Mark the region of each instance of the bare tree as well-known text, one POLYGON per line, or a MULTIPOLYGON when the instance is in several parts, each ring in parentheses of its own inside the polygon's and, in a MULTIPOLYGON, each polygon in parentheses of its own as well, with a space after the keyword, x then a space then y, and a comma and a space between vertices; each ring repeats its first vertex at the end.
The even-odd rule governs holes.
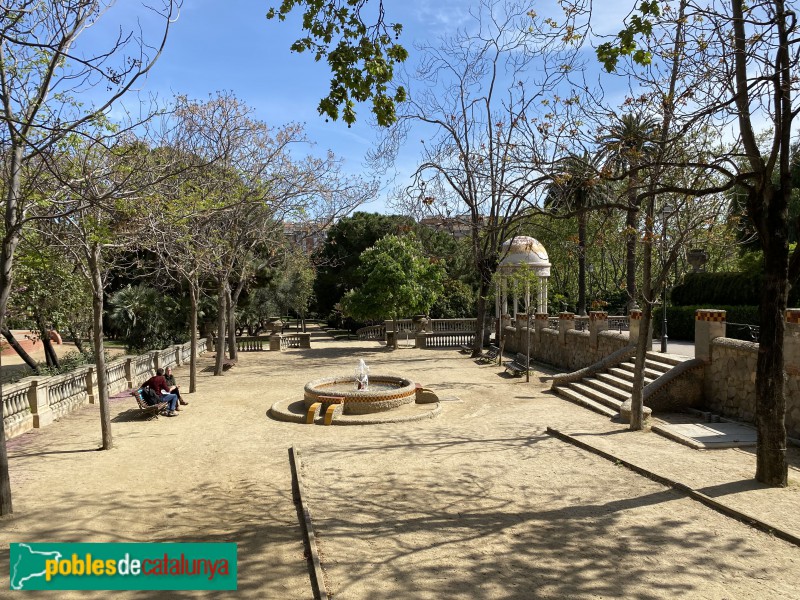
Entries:
MULTIPOLYGON (((24 195, 23 182, 28 164, 34 160, 46 160, 63 139, 102 114, 137 83, 152 67, 164 46, 171 25, 180 5, 180 0, 161 0, 148 8, 162 21, 161 32, 150 41, 139 27, 121 32, 105 49, 84 50, 80 42, 87 29, 105 16, 113 3, 99 0, 77 0, 69 3, 51 1, 13 0, 0 6, 0 144, 2 151, 4 228, 0 245, 0 327, 3 322, 10 289, 14 253, 32 200, 24 195), (78 102, 76 97, 91 90, 98 92, 96 102, 78 102)), ((0 515, 12 512, 5 434, 0 430, 0 515)), ((0 421, 3 416, 0 402, 0 421)))
MULTIPOLYGON (((536 15, 527 5, 483 0, 474 14, 473 28, 444 40, 439 47, 426 45, 421 48, 423 59, 414 79, 421 89, 411 87, 411 98, 401 109, 397 127, 373 158, 380 159, 391 152, 413 123, 426 129, 421 161, 401 208, 414 215, 429 213, 462 220, 471 228, 472 256, 480 280, 475 312, 479 327, 483 327, 489 291, 503 241, 514 235, 527 210, 541 202, 549 175, 547 166, 553 159, 548 157, 570 131, 552 129, 551 100, 577 63, 579 39, 573 15, 562 25, 536 15)), ((480 353, 483 336, 478 332, 472 354, 480 353)))
POLYGON ((657 93, 673 116, 672 138, 687 133, 695 123, 705 122, 721 136, 734 139, 731 152, 711 152, 702 146, 681 160, 660 156, 661 164, 706 170, 717 185, 702 186, 657 186, 653 189, 698 195, 736 187, 745 191, 747 215, 758 235, 764 258, 764 283, 760 308, 760 334, 756 378, 756 422, 758 434, 756 479, 769 485, 786 486, 787 480, 783 337, 789 282, 800 276, 800 253, 796 250, 790 255, 788 243, 788 206, 792 188, 792 150, 793 129, 800 106, 796 99, 798 83, 796 73, 800 63, 800 40, 796 13, 792 4, 779 0, 767 0, 745 5, 737 0, 718 0, 708 3, 684 0, 666 3, 642 3, 621 35, 627 42, 616 39, 599 47, 599 56, 608 69, 618 68, 619 58, 630 53, 634 62, 630 71, 651 94, 659 82, 653 76, 661 65, 680 63, 672 94, 657 93), (659 41, 666 32, 674 32, 675 44, 662 46, 659 41), (767 140, 759 140, 758 128, 767 129, 767 140))

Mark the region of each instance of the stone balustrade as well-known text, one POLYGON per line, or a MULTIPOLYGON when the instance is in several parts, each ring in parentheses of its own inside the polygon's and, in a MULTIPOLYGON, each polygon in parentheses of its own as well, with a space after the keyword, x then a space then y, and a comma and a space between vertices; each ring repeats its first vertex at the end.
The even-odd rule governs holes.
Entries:
MULTIPOLYGON (((7 438, 12 438, 35 428, 40 428, 86 404, 97 402, 97 378, 95 365, 87 365, 61 375, 45 377, 31 376, 16 383, 3 386, 4 427, 7 438)), ((191 353, 191 342, 136 356, 124 356, 110 361, 106 366, 107 388, 110 395, 137 386, 153 375, 160 366, 173 366, 182 363, 187 351, 191 353)), ((198 354, 206 350, 205 340, 198 340, 198 354)))

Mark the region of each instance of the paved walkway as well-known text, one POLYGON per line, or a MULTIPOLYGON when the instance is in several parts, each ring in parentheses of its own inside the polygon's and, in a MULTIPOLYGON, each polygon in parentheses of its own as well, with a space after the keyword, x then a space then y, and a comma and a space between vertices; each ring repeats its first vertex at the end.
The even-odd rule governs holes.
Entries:
MULTIPOLYGON (((408 598, 522 599, 533 598, 800 598, 800 549, 722 515, 674 491, 545 434, 548 425, 800 534, 800 458, 792 448, 791 487, 773 490, 754 483, 754 453, 742 450, 695 451, 651 433, 627 431, 625 427, 552 396, 539 381, 507 378, 496 365, 481 366, 454 350, 387 350, 375 342, 336 341, 315 333, 311 349, 241 354, 239 364, 220 378, 200 372, 199 388, 180 417, 147 422, 131 418, 132 399, 112 403, 115 450, 96 453, 100 433, 97 408, 91 406, 9 444, 15 517, 0 523, 0 587, 7 588, 9 541, 229 541, 239 543, 239 591, 228 597, 306 599, 310 588, 297 514, 293 504, 287 451, 293 444, 302 448, 304 477, 329 586, 337 599, 408 598), (303 383, 318 376, 350 372, 362 357, 374 373, 402 373, 449 398, 438 418, 425 422, 354 427, 307 426, 271 421, 265 413, 275 400, 301 396, 303 383)), ((105 597, 104 592, 54 595, 59 598, 105 597)), ((160 593, 136 593, 136 598, 161 598, 160 593)), ((179 381, 188 379, 185 367, 175 371, 179 381)), ((205 597, 187 591, 179 597, 205 597)))

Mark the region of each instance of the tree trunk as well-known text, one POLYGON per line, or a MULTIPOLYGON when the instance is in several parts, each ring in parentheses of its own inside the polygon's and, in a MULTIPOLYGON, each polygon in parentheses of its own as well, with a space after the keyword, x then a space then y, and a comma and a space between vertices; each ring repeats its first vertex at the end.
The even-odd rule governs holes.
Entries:
POLYGON ((229 284, 226 287, 226 298, 227 328, 229 356, 232 360, 236 360, 238 356, 236 344, 236 331, 235 306, 229 284))
POLYGON ((103 296, 104 288, 100 268, 101 263, 100 248, 99 243, 95 243, 90 246, 87 258, 90 271, 92 290, 93 326, 93 344, 95 356, 95 369, 97 380, 102 436, 102 449, 107 450, 113 448, 113 443, 110 419, 106 365, 104 351, 103 328, 103 307, 104 301, 103 296))
POLYGON ((59 368, 59 364, 57 356, 53 348, 49 335, 49 331, 45 324, 44 320, 38 315, 36 319, 39 332, 39 335, 43 345, 47 367, 59 368))
POLYGON ((653 245, 654 197, 649 198, 645 220, 645 230, 644 241, 642 245, 643 277, 642 292, 643 306, 636 351, 635 366, 631 403, 631 413, 630 430, 640 430, 644 429, 643 402, 644 372, 646 357, 649 346, 654 301, 655 297, 652 287, 652 257, 653 245))
POLYGON ((190 321, 189 325, 190 345, 190 372, 189 393, 194 393, 196 390, 197 368, 197 341, 198 333, 197 329, 198 311, 198 300, 199 292, 198 285, 196 281, 189 282, 190 298, 190 321))
POLYGON ((85 350, 83 346, 82 340, 76 331, 73 326, 68 326, 68 331, 73 341, 73 342, 77 349, 81 354, 85 354, 85 350))
POLYGON ((3 327, 0 332, 5 337, 9 344, 28 367, 32 369, 36 375, 40 374, 38 365, 26 351, 22 348, 8 328, 3 327))
POLYGON ((222 375, 223 370, 222 365, 225 355, 226 333, 225 335, 226 313, 226 296, 227 280, 221 277, 218 282, 218 289, 217 308, 218 312, 217 327, 217 333, 215 349, 216 353, 214 375, 218 376, 222 375))
MULTIPOLYGON (((0 328, 5 328, 5 315, 11 289, 11 279, 14 254, 20 238, 21 230, 19 219, 20 215, 18 211, 22 177, 23 147, 18 143, 16 138, 12 138, 12 143, 9 152, 10 164, 4 215, 4 233, 0 250, 0 328)), ((12 514, 12 503, 5 432, 4 427, 0 426, 0 515, 12 514)), ((4 422, 4 406, 0 400, 0 425, 4 422)))
POLYGON ((583 212, 578 215, 578 266, 579 270, 578 277, 578 314, 585 317, 587 313, 586 284, 586 255, 585 248, 587 233, 587 213, 583 212))
POLYGON ((783 341, 785 324, 784 317, 787 304, 788 250, 786 211, 780 209, 781 199, 776 197, 782 192, 776 190, 768 205, 767 230, 775 234, 768 240, 762 240, 764 255, 764 273, 760 306, 760 329, 756 376, 756 425, 758 434, 756 480, 771 486, 787 486, 788 466, 786 459, 786 445, 785 412, 786 408, 783 341))
POLYGON ((625 235, 626 241, 626 289, 628 297, 627 305, 628 313, 636 306, 636 255, 638 210, 634 207, 630 207, 626 213, 626 231, 625 235))

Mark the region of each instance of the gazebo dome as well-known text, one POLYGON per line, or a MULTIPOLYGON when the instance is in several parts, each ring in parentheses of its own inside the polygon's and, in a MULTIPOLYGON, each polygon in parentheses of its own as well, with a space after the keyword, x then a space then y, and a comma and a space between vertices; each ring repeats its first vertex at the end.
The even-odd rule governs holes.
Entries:
POLYGON ((503 257, 498 268, 503 271, 510 271, 523 266, 527 266, 535 272, 539 277, 549 277, 551 264, 546 250, 542 244, 533 237, 525 236, 516 236, 502 244, 501 253, 503 257))

